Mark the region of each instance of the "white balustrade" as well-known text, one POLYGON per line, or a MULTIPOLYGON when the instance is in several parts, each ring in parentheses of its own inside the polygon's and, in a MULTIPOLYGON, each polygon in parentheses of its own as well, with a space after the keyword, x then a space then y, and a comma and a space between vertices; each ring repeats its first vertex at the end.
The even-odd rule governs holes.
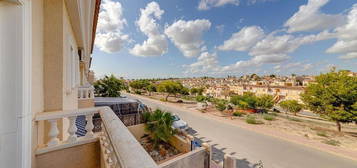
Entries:
POLYGON ((37 121, 45 121, 50 123, 49 133, 44 136, 48 136, 50 140, 47 142, 47 146, 43 148, 40 144, 35 154, 41 154, 55 150, 67 148, 72 146, 94 142, 100 140, 101 150, 104 162, 107 168, 141 167, 150 168, 158 168, 158 166, 150 156, 116 115, 109 107, 93 107, 95 108, 90 108, 66 111, 50 112, 41 113, 37 114, 35 120, 37 121), (78 116, 85 116, 87 123, 85 128, 87 132, 84 137, 77 137, 76 134, 77 128, 75 124, 75 121, 78 116), (64 119, 68 119, 69 123, 69 127, 67 131, 70 136, 65 140, 61 141, 58 137, 60 131, 58 129, 57 123, 64 119), (102 121, 102 132, 94 134, 93 131, 94 125, 92 120, 94 114, 100 113, 102 121), (132 159, 132 155, 136 157, 136 159, 132 159), (140 163, 136 161, 140 159, 140 163))
POLYGON ((78 98, 81 99, 93 99, 94 97, 94 87, 91 85, 87 86, 80 86, 78 89, 78 98))
POLYGON ((59 143, 59 139, 57 137, 59 133, 59 131, 57 127, 57 119, 51 119, 47 121, 50 123, 50 128, 49 135, 50 139, 48 143, 47 142, 47 146, 54 146, 58 144, 59 143))
POLYGON ((92 138, 94 135, 93 130, 94 126, 92 120, 93 122, 93 115, 95 114, 88 114, 85 116, 86 118, 87 123, 85 128, 87 132, 85 136, 85 137, 90 138, 92 138))
POLYGON ((75 116, 71 117, 68 117, 70 125, 69 130, 68 128, 68 132, 70 135, 68 138, 67 142, 72 143, 72 142, 76 142, 77 140, 77 135, 75 134, 77 131, 77 127, 75 123, 77 117, 75 116))
POLYGON ((87 132, 86 135, 80 140, 86 140, 91 139, 94 137, 93 128, 94 128, 93 119, 94 114, 99 112, 101 108, 85 108, 83 109, 72 110, 66 111, 51 112, 39 113, 36 117, 36 121, 45 121, 49 122, 49 130, 48 134, 49 140, 46 145, 47 147, 45 148, 52 148, 56 147, 60 145, 68 144, 72 144, 78 142, 78 138, 76 134, 77 130, 76 122, 75 122, 77 117, 80 116, 84 115, 86 119, 87 123, 85 127, 85 128, 87 132), (58 139, 59 131, 57 123, 58 122, 66 118, 69 120, 69 126, 67 131, 69 135, 67 139, 62 141, 60 141, 59 137, 58 139))

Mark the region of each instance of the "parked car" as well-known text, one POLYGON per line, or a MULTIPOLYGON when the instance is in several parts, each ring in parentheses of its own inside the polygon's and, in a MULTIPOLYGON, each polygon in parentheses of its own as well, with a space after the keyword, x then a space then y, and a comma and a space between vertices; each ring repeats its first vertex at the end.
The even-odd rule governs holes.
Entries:
POLYGON ((172 127, 176 129, 178 129, 182 131, 186 131, 188 128, 188 124, 186 122, 179 118, 181 117, 177 116, 179 115, 173 114, 173 116, 172 116, 174 121, 172 127))

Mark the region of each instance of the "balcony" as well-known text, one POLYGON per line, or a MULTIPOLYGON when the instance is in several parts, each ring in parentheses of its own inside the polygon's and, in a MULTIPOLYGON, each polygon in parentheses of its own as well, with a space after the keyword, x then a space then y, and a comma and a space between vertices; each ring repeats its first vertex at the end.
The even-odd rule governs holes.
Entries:
POLYGON ((45 144, 38 144, 38 147, 35 153, 37 166, 39 168, 45 168, 49 167, 54 168, 60 167, 73 168, 81 167, 92 168, 110 168, 135 168, 139 167, 152 168, 157 168, 157 165, 136 140, 135 138, 115 114, 109 107, 103 107, 99 108, 87 108, 69 111, 50 112, 42 113, 35 117, 37 123, 45 121, 49 123, 48 132, 45 139, 48 139, 45 144), (85 116, 87 123, 85 127, 87 133, 82 137, 77 137, 76 133, 77 129, 75 121, 78 116, 85 116), (92 131, 94 127, 92 119, 94 115, 99 113, 102 119, 102 131, 95 133, 92 131), (60 132, 58 125, 68 123, 68 129, 65 138, 59 138, 60 132))
MULTIPOLYGON (((95 107, 64 111, 39 113, 35 118, 36 125, 47 124, 47 132, 43 134, 46 141, 38 144, 35 153, 36 167, 41 168, 80 168, 84 167, 89 168, 151 168, 178 168, 182 167, 189 168, 206 168, 210 167, 211 147, 207 144, 202 144, 203 147, 198 147, 191 151, 190 150, 177 157, 161 163, 156 163, 141 145, 130 131, 109 107, 95 107), (86 122, 85 128, 86 132, 85 136, 79 137, 76 134, 77 130, 76 119, 79 116, 85 116, 86 122), (94 114, 99 114, 102 120, 101 128, 101 132, 93 132, 94 127, 93 118, 94 114), (67 125, 66 131, 61 131, 62 125, 67 125)), ((38 131, 39 140, 41 135, 38 131)), ((189 143, 191 139, 187 139, 189 143)))
POLYGON ((88 84, 78 87, 78 108, 85 108, 94 107, 94 87, 92 85, 88 84))

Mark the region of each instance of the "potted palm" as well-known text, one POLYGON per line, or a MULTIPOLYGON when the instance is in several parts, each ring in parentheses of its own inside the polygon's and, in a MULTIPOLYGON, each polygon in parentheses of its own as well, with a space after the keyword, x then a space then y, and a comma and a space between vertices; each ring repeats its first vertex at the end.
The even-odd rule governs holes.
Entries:
POLYGON ((143 113, 143 118, 145 125, 145 130, 150 133, 151 138, 153 142, 154 148, 158 148, 160 143, 167 143, 170 138, 175 135, 175 131, 172 127, 172 124, 174 121, 172 116, 171 113, 160 111, 162 110, 158 109, 153 112, 149 112, 143 113))

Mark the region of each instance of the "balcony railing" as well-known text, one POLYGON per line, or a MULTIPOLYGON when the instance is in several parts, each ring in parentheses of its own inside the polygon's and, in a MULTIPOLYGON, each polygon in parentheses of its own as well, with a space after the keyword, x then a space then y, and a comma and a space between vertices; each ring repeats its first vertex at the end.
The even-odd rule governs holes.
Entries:
POLYGON ((87 85, 89 86, 80 86, 78 89, 78 99, 94 99, 94 87, 91 85, 87 85))
POLYGON ((48 135, 44 135, 50 139, 46 143, 45 147, 37 149, 37 153, 42 153, 53 150, 59 148, 64 145, 74 144, 78 144, 78 142, 85 142, 89 140, 92 141, 96 138, 93 132, 94 125, 93 124, 93 118, 94 114, 99 113, 100 108, 84 108, 86 109, 81 109, 64 111, 60 111, 40 113, 36 116, 36 121, 47 121, 49 124, 49 128, 48 135), (67 139, 62 141, 58 138, 59 132, 60 134, 57 124, 59 120, 67 118, 69 122, 69 126, 67 131, 69 135, 67 139), (84 137, 78 138, 76 134, 77 128, 75 121, 78 116, 85 116, 87 122, 85 127, 86 131, 86 135, 84 137))
POLYGON ((44 154, 48 152, 62 149, 93 142, 100 140, 100 145, 105 167, 116 168, 136 168, 140 167, 151 168, 158 168, 157 164, 154 161, 140 144, 121 121, 109 107, 96 107, 92 108, 88 108, 66 111, 51 112, 39 113, 34 120, 38 121, 45 121, 49 122, 49 130, 46 136, 50 138, 45 145, 38 145, 42 147, 37 148, 36 154, 44 154), (67 131, 69 135, 67 139, 61 141, 58 137, 59 133, 57 122, 65 118, 69 119, 69 126, 67 131), (75 122, 76 118, 84 115, 87 122, 85 128, 87 132, 84 137, 77 137, 76 133, 77 129, 75 122), (93 114, 99 113, 102 120, 102 132, 98 133, 93 133, 93 114))
POLYGON ((106 146, 106 152, 108 157, 108 161, 111 167, 118 168, 158 168, 157 164, 154 161, 141 145, 122 122, 116 115, 109 107, 104 107, 100 112, 103 123, 102 125, 104 130, 103 133, 104 136, 101 137, 102 145, 106 146), (106 144, 113 144, 111 145, 104 145, 106 144))

